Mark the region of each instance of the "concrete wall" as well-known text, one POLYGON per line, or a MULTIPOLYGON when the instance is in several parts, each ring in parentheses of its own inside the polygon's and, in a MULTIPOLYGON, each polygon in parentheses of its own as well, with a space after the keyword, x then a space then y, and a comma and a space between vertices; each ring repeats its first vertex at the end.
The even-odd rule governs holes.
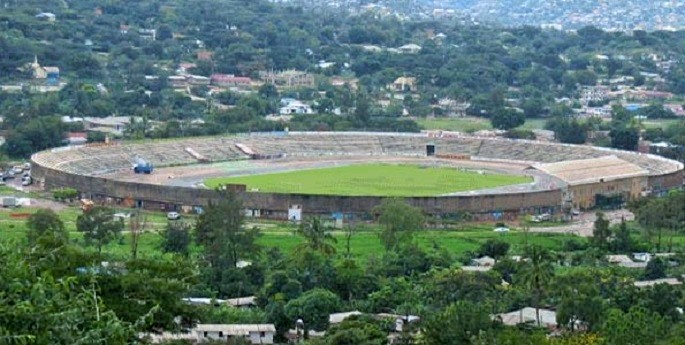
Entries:
POLYGON ((659 193, 670 189, 683 187, 684 181, 684 173, 683 169, 673 173, 663 175, 655 176, 648 176, 648 184, 650 188, 652 188, 655 193, 659 193))
POLYGON ((641 177, 636 177, 582 185, 569 186, 569 190, 572 194, 573 205, 575 209, 588 209, 595 206, 596 198, 596 194, 609 195, 614 195, 618 194, 623 195, 626 201, 638 198, 642 192, 648 190, 648 180, 646 176, 641 177))
MULTIPOLYGON (((100 177, 77 175, 34 164, 32 175, 47 190, 63 187, 75 188, 86 197, 98 200, 109 197, 114 202, 125 200, 141 202, 144 207, 159 209, 172 209, 176 206, 204 206, 217 195, 215 191, 195 188, 145 184, 108 179, 100 177)), ((436 197, 418 197, 404 198, 408 203, 422 209, 428 214, 444 214, 461 212, 478 213, 504 212, 513 213, 531 213, 540 208, 557 207, 561 204, 561 190, 536 192, 490 195, 436 197)), ((336 212, 359 214, 373 214, 373 208, 382 202, 382 197, 335 196, 267 193, 248 193, 241 193, 245 208, 260 210, 262 214, 277 218, 286 218, 288 208, 292 205, 301 205, 305 214, 329 214, 336 212)))

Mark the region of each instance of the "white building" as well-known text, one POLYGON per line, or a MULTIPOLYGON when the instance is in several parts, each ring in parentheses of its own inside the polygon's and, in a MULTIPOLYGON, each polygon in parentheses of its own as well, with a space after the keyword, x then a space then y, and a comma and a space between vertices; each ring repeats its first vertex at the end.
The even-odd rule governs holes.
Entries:
MULTIPOLYGON (((525 307, 525 308, 507 313, 497 314, 496 318, 501 320, 504 325, 513 326, 526 323, 537 324, 537 318, 536 309, 531 307, 525 307)), ((556 312, 548 309, 539 309, 540 325, 546 328, 554 328, 557 326, 556 319, 556 312)))
POLYGON ((284 106, 279 109, 279 114, 282 115, 305 114, 313 114, 314 112, 310 106, 299 101, 293 101, 284 106))
POLYGON ((175 340, 180 340, 189 341, 195 343, 203 343, 214 340, 226 342, 230 339, 243 338, 247 340, 252 344, 274 344, 273 338, 276 331, 274 324, 199 324, 189 332, 185 333, 172 333, 168 332, 160 333, 140 333, 139 337, 153 344, 164 343, 175 340))
POLYGON ((244 338, 250 341, 251 344, 274 344, 273 340, 276 330, 274 324, 198 324, 193 330, 196 336, 197 341, 201 343, 211 340, 226 340, 233 338, 244 338))

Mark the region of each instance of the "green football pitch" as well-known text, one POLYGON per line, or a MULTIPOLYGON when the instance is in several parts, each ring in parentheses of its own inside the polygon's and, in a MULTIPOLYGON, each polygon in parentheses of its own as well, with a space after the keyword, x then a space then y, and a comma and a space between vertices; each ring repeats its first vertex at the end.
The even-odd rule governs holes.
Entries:
POLYGON ((435 196, 457 192, 491 188, 505 185, 525 183, 533 181, 530 177, 463 170, 455 168, 403 164, 399 165, 387 164, 360 164, 335 167, 292 171, 256 175, 214 178, 204 181, 207 187, 214 188, 222 184, 245 184, 248 191, 329 195, 364 196, 435 196))

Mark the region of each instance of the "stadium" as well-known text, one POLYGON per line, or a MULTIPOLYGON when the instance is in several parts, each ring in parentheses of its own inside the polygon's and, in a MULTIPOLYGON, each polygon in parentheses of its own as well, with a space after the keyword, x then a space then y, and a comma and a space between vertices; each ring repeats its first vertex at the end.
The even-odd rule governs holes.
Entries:
MULTIPOLYGON (((657 156, 595 147, 469 136, 450 132, 435 131, 418 133, 306 132, 253 133, 241 135, 160 140, 57 148, 32 155, 32 177, 45 191, 65 187, 75 188, 83 198, 118 206, 189 212, 204 206, 217 197, 217 190, 205 186, 205 182, 218 178, 273 174, 272 179, 278 181, 281 173, 369 164, 418 166, 423 169, 435 168, 468 172, 474 188, 428 193, 412 192, 413 184, 420 185, 422 172, 400 196, 429 215, 441 217, 467 213, 480 220, 512 220, 523 214, 568 214, 571 210, 617 206, 628 200, 650 195, 658 195, 683 186, 683 164, 657 156), (155 167, 151 174, 134 173, 133 165, 142 159, 155 167), (504 176, 515 182, 496 185, 480 184, 498 176, 504 176)), ((306 180, 285 191, 272 191, 231 182, 224 186, 240 193, 248 216, 276 219, 298 219, 304 215, 329 215, 335 217, 371 217, 375 206, 394 193, 381 192, 399 190, 403 182, 389 182, 378 191, 366 193, 364 189, 343 186, 332 191, 306 192, 306 180)), ((365 180, 362 174, 355 181, 365 180)))

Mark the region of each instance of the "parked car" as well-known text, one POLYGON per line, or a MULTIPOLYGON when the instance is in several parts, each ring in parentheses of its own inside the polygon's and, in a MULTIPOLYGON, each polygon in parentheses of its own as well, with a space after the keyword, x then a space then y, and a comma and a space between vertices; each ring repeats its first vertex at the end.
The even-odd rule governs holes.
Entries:
POLYGON ((509 232, 510 230, 509 228, 505 227, 498 227, 493 230, 496 232, 509 232))
POLYGON ((167 219, 170 220, 177 220, 181 218, 181 215, 177 212, 171 212, 167 213, 167 219))
POLYGON ((544 214, 537 215, 533 217, 532 221, 535 222, 540 222, 547 221, 551 220, 551 215, 547 213, 542 213, 544 214))
POLYGON ((118 212, 113 215, 113 217, 115 220, 126 221, 131 218, 131 213, 118 212))

